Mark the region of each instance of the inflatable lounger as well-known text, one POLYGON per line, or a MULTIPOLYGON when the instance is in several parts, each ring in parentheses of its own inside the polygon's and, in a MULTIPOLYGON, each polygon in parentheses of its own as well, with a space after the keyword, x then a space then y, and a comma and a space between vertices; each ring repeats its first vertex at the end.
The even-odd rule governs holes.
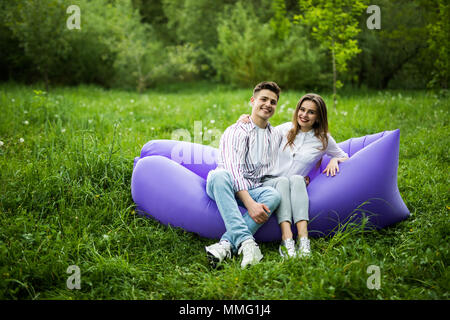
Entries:
MULTIPOLYGON (((309 196, 309 220, 308 228, 310 237, 331 235, 348 222, 361 222, 364 216, 369 228, 382 228, 406 219, 410 214, 400 195, 397 184, 397 175, 399 151, 400 132, 399 129, 350 139, 338 144, 351 158, 340 165, 340 171, 334 178, 321 173, 331 159, 325 155, 319 168, 313 169, 309 174, 311 180, 307 189, 309 196)), ((206 178, 209 171, 215 169, 218 150, 212 147, 188 142, 168 140, 153 140, 143 146, 140 157, 135 158, 131 184, 131 192, 139 214, 156 219, 162 223, 181 228, 207 238, 219 239, 225 231, 225 227, 215 202, 206 195, 206 178)), ((256 241, 275 241, 281 239, 281 232, 273 213, 268 221, 255 233, 256 241)), ((247 210, 240 207, 242 214, 247 210)), ((296 233, 295 225, 292 232, 296 233)))

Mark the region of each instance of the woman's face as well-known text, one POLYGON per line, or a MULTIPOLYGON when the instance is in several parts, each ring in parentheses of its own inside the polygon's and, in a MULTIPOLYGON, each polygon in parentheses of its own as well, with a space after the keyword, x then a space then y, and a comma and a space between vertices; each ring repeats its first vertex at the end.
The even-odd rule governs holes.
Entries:
POLYGON ((308 100, 305 100, 301 105, 298 111, 297 116, 297 121, 301 129, 301 131, 306 132, 312 129, 315 122, 318 121, 318 112, 316 104, 312 101, 308 100))

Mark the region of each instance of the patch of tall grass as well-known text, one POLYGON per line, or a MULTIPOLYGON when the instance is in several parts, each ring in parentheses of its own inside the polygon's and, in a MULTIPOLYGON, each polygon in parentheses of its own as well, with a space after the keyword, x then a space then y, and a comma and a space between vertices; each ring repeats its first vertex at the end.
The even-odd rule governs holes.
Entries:
MULTIPOLYGON (((336 111, 332 107, 330 93, 322 94, 329 105, 330 131, 337 141, 400 127, 401 134, 398 182, 400 192, 411 213, 410 219, 380 231, 368 228, 370 212, 358 220, 343 221, 332 236, 312 239, 312 255, 309 259, 283 260, 278 253, 278 243, 261 243, 264 258, 262 263, 242 271, 238 256, 216 269, 209 268, 203 248, 214 241, 138 216, 131 197, 130 184, 134 158, 146 142, 153 139, 170 139, 174 129, 187 129, 194 138, 194 121, 202 121, 202 133, 214 129, 222 132, 242 114, 251 112, 248 102, 252 91, 204 83, 156 89, 139 94, 90 86, 55 88, 48 94, 38 87, 7 83, 0 85, 0 298, 9 299, 448 299, 449 283, 449 201, 448 197, 449 97, 422 91, 349 91, 342 93, 336 111), (69 290, 66 285, 67 267, 77 265, 81 271, 81 290, 69 290), (377 265, 381 272, 380 290, 372 290, 367 287, 367 267, 377 265)), ((288 91, 282 93, 276 114, 271 122, 276 125, 290 120, 297 101, 306 92, 288 91)))

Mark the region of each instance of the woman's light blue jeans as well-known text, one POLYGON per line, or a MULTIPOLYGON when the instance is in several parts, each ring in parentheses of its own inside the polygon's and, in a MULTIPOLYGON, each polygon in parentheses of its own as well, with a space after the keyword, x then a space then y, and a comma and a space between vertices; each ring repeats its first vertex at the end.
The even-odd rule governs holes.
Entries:
MULTIPOLYGON (((213 170, 208 175, 206 187, 207 194, 211 199, 215 200, 226 227, 226 231, 220 239, 230 242, 233 252, 236 252, 242 242, 248 239, 254 239, 253 234, 263 225, 257 223, 249 216, 248 211, 243 214, 239 210, 238 205, 244 206, 241 200, 235 196, 232 177, 228 171, 222 170, 213 170)), ((262 186, 253 189, 247 190, 252 199, 259 203, 263 203, 269 208, 271 212, 275 211, 279 205, 281 199, 279 194, 273 187, 267 186, 262 186)))

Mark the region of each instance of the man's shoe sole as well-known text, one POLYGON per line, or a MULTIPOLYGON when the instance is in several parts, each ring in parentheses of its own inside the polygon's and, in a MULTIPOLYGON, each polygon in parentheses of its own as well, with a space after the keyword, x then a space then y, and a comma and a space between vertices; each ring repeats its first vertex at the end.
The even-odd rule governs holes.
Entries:
POLYGON ((207 252, 207 257, 210 264, 213 268, 217 268, 218 264, 220 263, 220 259, 215 256, 211 253, 205 248, 206 254, 207 252))

